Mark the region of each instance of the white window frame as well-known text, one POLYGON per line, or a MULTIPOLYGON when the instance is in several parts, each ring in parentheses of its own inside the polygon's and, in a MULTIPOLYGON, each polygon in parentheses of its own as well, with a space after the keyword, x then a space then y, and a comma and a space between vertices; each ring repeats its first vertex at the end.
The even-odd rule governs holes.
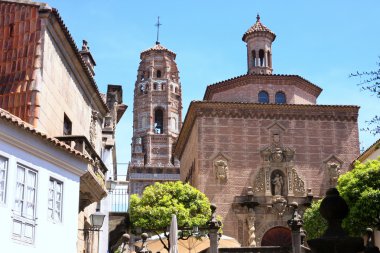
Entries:
POLYGON ((4 161, 2 162, 3 166, 0 167, 0 175, 3 175, 3 178, 0 178, 0 205, 2 205, 6 204, 7 198, 7 181, 8 171, 9 159, 5 157, 0 155, 0 160, 4 161))
POLYGON ((16 194, 14 200, 13 219, 12 238, 26 243, 33 244, 35 237, 36 216, 37 202, 38 176, 38 171, 24 165, 17 163, 16 184, 16 194), (34 174, 34 182, 31 182, 31 177, 28 176, 34 174), (21 169, 24 171, 22 176, 19 175, 19 170, 21 169), (20 189, 21 197, 20 199, 17 193, 20 189), (21 210, 18 210, 18 206, 21 206, 21 210), (28 213, 32 209, 32 214, 28 213), (30 194, 32 191, 32 195, 30 194))
POLYGON ((63 202, 63 182, 52 177, 50 177, 49 182, 49 187, 48 192, 49 190, 48 199, 48 218, 53 221, 56 222, 62 222, 62 210, 63 202), (59 201, 56 194, 60 193, 60 199, 59 201), (60 192, 58 192, 58 190, 57 186, 60 186, 60 192), (50 203, 51 200, 51 205, 50 203))

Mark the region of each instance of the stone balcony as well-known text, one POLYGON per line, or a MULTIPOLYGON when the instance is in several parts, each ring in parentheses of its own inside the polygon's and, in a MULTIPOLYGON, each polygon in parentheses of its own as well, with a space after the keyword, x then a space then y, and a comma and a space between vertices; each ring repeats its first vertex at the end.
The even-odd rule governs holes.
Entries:
POLYGON ((93 162, 88 164, 88 168, 86 173, 80 177, 80 209, 81 210, 88 205, 94 202, 98 202, 107 195, 107 190, 105 184, 107 168, 100 157, 91 144, 85 136, 71 135, 61 136, 55 137, 60 141, 64 142, 76 150, 92 158, 93 162))

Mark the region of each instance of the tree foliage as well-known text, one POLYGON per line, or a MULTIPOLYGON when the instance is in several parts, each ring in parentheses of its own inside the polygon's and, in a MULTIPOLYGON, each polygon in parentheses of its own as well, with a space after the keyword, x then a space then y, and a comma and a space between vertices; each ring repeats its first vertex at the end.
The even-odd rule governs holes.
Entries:
MULTIPOLYGON (((178 226, 183 227, 205 226, 211 215, 210 203, 206 195, 188 184, 187 185, 179 181, 175 182, 156 183, 145 188, 141 198, 137 194, 131 195, 130 202, 130 215, 131 221, 134 227, 139 227, 146 231, 151 231, 156 234, 159 235, 163 233, 169 240, 169 236, 166 232, 168 226, 170 226, 172 214, 176 214, 178 226)), ((170 247, 162 241, 165 248, 170 247)))
POLYGON ((314 239, 320 237, 326 229, 327 227, 327 221, 323 218, 322 217, 319 212, 319 208, 322 200, 319 200, 312 203, 311 207, 306 210, 303 216, 304 222, 304 228, 307 233, 307 238, 310 239, 314 239))
POLYGON ((346 201, 350 209, 350 215, 345 219, 343 224, 346 230, 352 234, 359 235, 368 227, 373 227, 377 225, 375 223, 376 219, 380 213, 380 159, 376 160, 370 160, 364 163, 356 162, 354 169, 342 175, 338 180, 338 189, 341 195, 346 201))
MULTIPOLYGON (((358 77, 363 81, 361 81, 357 84, 362 87, 360 88, 365 91, 368 91, 373 94, 378 98, 380 98, 380 60, 377 64, 377 70, 358 72, 349 75, 351 76, 349 77, 358 77)), ((367 121, 366 120, 367 126, 367 127, 360 129, 366 131, 367 131, 373 134, 374 135, 380 134, 380 115, 376 115, 371 119, 367 121)))
MULTIPOLYGON (((352 235, 359 236, 362 234, 367 227, 379 227, 380 201, 380 158, 377 160, 371 160, 364 163, 356 162, 354 169, 346 173, 339 177, 337 188, 341 195, 346 201, 350 209, 350 213, 343 221, 343 228, 352 235)), ((304 227, 307 233, 308 239, 320 237, 327 228, 327 224, 321 216, 319 212, 319 208, 321 201, 319 201, 312 204, 311 208, 306 210, 304 216, 304 227)))

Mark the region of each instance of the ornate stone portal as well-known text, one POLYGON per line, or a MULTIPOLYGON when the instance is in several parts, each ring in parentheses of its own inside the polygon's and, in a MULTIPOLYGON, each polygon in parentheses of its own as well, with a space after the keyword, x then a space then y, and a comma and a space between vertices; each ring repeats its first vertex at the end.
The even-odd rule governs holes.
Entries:
POLYGON ((284 130, 281 125, 274 123, 269 129, 272 141, 270 145, 260 151, 262 162, 260 167, 257 172, 251 175, 251 185, 247 189, 247 196, 240 196, 237 200, 243 209, 236 208, 236 212, 241 217, 245 217, 247 235, 246 240, 248 246, 260 246, 264 234, 269 230, 276 227, 287 227, 286 222, 291 217, 291 211, 288 203, 296 201, 302 204, 307 204, 312 197, 311 193, 307 194, 304 182, 297 172, 296 168, 294 168, 294 160, 295 150, 289 147, 282 145, 282 138, 281 134, 284 130))

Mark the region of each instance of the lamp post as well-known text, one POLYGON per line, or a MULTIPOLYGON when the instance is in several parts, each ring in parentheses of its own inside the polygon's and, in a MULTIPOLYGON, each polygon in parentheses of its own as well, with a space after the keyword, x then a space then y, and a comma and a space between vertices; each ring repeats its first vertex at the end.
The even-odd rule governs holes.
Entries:
POLYGON ((117 181, 112 180, 112 179, 110 176, 108 180, 106 180, 105 184, 106 182, 106 189, 110 192, 114 191, 114 189, 115 189, 117 185, 117 181))
POLYGON ((97 239, 98 237, 97 244, 98 244, 97 249, 99 248, 99 232, 103 224, 105 216, 106 215, 102 213, 98 211, 90 215, 91 226, 88 228, 78 229, 84 232, 92 231, 93 232, 98 232, 98 234, 97 239))

